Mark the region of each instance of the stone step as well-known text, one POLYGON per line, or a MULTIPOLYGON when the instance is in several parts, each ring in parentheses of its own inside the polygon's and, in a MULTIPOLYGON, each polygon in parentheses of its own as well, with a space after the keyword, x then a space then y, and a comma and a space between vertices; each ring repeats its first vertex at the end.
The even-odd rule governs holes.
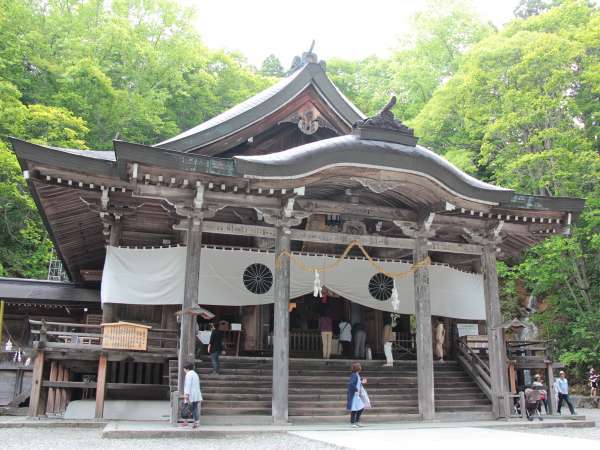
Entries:
MULTIPOLYGON (((288 372, 290 376, 326 376, 349 377, 351 373, 347 370, 318 370, 292 369, 288 372)), ((220 368, 220 375, 238 376, 247 375, 272 376, 272 369, 228 368, 220 368)), ((364 371, 362 375, 367 377, 380 376, 406 376, 417 377, 417 371, 398 370, 389 368, 391 369, 383 370, 364 371)), ((434 375, 438 377, 457 376, 465 376, 464 372, 459 370, 451 370, 442 372, 435 372, 434 375)), ((196 369, 200 376, 206 376, 211 374, 213 368, 200 368, 196 369)), ((178 373, 174 370, 173 374, 178 373)))
MULTIPOLYGON (((208 386, 202 385, 202 394, 269 394, 273 391, 271 386, 260 387, 252 386, 240 388, 239 386, 208 386)), ((340 394, 346 392, 345 386, 326 388, 312 388, 308 392, 306 388, 300 387, 290 386, 289 390, 289 394, 307 395, 307 392, 314 396, 326 394, 340 394)), ((417 395, 417 390, 413 388, 392 388, 384 386, 382 387, 367 387, 370 394, 386 394, 395 395, 400 394, 413 395, 417 395)), ((450 394, 462 396, 467 395, 472 392, 476 392, 480 396, 480 391, 475 391, 471 388, 435 388, 435 396, 450 394)))
MULTIPOLYGON (((203 390, 203 398, 208 401, 217 400, 259 401, 271 401, 272 398, 271 391, 263 393, 230 392, 214 391, 214 392, 203 390)), ((482 392, 448 393, 441 393, 437 392, 435 395, 436 401, 460 401, 470 399, 477 400, 488 401, 487 397, 482 392)), ((380 393, 369 389, 369 395, 371 399, 376 401, 395 400, 413 400, 419 398, 416 391, 408 393, 390 393, 387 390, 380 393)), ((327 400, 329 401, 340 400, 346 401, 346 392, 339 390, 335 392, 318 394, 312 393, 311 398, 318 400, 327 400)), ((307 397, 305 392, 303 393, 289 393, 289 400, 303 400, 307 397)))
MULTIPOLYGON (((260 375, 234 375, 220 374, 218 375, 209 375, 201 377, 201 381, 207 384, 217 382, 221 383, 230 382, 235 382, 272 383, 272 376, 260 375)), ((303 383, 344 384, 348 382, 349 376, 337 377, 339 376, 314 376, 289 376, 289 383, 303 383)), ((399 384, 406 383, 416 384, 417 377, 395 376, 367 376, 368 384, 381 383, 399 384)), ((442 377, 434 378, 434 381, 439 384, 449 384, 473 382, 467 375, 462 376, 442 377)))
POLYGON ((491 404, 471 405, 458 405, 444 406, 436 404, 435 409, 436 412, 470 412, 475 411, 490 412, 492 407, 491 404))

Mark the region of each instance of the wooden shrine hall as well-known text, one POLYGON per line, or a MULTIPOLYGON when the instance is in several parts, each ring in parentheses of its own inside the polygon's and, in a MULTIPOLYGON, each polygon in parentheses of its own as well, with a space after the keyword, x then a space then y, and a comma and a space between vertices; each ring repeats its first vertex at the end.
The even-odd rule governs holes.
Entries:
POLYGON ((152 146, 116 140, 112 151, 90 151, 50 147, 11 138, 12 144, 35 202, 71 281, 102 292, 102 321, 86 339, 52 342, 51 324, 36 323, 40 336, 33 376, 30 415, 39 414, 45 391, 84 387, 96 388, 96 414, 101 418, 106 392, 118 398, 127 381, 159 385, 170 361, 177 366, 180 392, 183 365, 196 359, 195 315, 187 313, 197 304, 214 312, 218 317, 243 310, 243 352, 257 351, 269 337, 273 377, 268 399, 274 422, 286 422, 291 414, 290 324, 302 308, 310 309, 312 293, 320 284, 331 292, 330 301, 343 298, 353 319, 359 305, 372 335, 381 332, 381 325, 371 325, 388 313, 413 316, 416 353, 417 415, 426 421, 435 417, 437 405, 432 344, 432 316, 484 324, 481 334, 487 335, 490 409, 497 418, 509 415, 509 389, 496 268, 497 258, 509 259, 548 236, 565 233, 583 208, 582 199, 542 197, 517 193, 473 178, 430 150, 418 145, 414 132, 392 116, 395 98, 375 116, 367 118, 333 85, 315 54, 308 51, 299 59, 291 74, 271 87, 227 111, 183 133, 152 146), (136 330, 148 345, 124 350, 101 341, 98 327, 117 327, 129 323, 154 327, 136 330), (82 360, 98 369, 94 383, 55 377, 49 382, 48 368, 69 367, 73 374, 82 360), (155 363, 152 369, 129 373, 119 381, 119 362, 132 367, 155 363))

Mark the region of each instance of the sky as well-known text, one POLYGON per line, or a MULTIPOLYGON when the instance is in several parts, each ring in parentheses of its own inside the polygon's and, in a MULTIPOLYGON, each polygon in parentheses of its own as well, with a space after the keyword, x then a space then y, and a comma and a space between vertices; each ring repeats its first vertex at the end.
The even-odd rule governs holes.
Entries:
MULTIPOLYGON (((193 5, 197 11, 197 27, 205 44, 211 48, 224 48, 231 51, 239 51, 247 57, 250 63, 259 66, 268 55, 275 54, 281 61, 284 68, 288 68, 294 56, 308 50, 312 39, 317 40, 314 51, 322 60, 337 57, 347 59, 361 59, 370 55, 387 56, 399 37, 409 30, 411 16, 426 5, 427 0, 228 0, 182 0, 188 4, 193 5)), ((485 20, 500 26, 513 18, 513 11, 519 0, 471 0, 476 12, 485 20)))

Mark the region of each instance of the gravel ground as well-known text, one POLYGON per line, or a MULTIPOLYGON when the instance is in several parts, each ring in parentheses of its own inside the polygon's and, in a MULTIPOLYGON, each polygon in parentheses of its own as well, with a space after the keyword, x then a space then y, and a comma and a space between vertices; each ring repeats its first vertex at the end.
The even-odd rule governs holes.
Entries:
MULTIPOLYGON (((182 448, 188 449, 199 448, 206 450, 218 450, 222 449, 233 450, 286 450, 290 449, 331 450, 339 450, 343 448, 328 444, 285 433, 274 433, 262 435, 242 436, 235 436, 217 439, 183 439, 179 438, 159 439, 101 439, 101 429, 38 428, 0 429, 0 449, 35 449, 141 449, 145 450, 164 449, 172 450, 182 448)), ((600 440, 600 410, 580 409, 577 413, 584 414, 588 418, 596 421, 596 428, 555 428, 539 429, 517 428, 505 428, 508 430, 531 433, 588 439, 600 440)))
POLYGON ((218 439, 177 439, 173 438, 165 439, 101 439, 101 429, 84 430, 80 429, 73 429, 18 428, 14 429, 0 429, 0 448, 5 449, 33 450, 42 449, 125 449, 129 450, 134 449, 152 450, 157 449, 189 449, 200 448, 204 450, 218 450, 222 449, 233 450, 285 450, 290 449, 339 450, 339 447, 283 433, 278 433, 258 436, 234 437, 218 439))
MULTIPOLYGON (((600 440, 600 409, 577 409, 576 413, 586 415, 586 419, 593 420, 596 422, 596 426, 592 428, 556 428, 534 429, 529 429, 525 427, 516 429, 514 428, 509 428, 516 431, 548 435, 554 435, 568 437, 587 439, 600 440)), ((567 411, 566 416, 568 416, 568 408, 567 411)))

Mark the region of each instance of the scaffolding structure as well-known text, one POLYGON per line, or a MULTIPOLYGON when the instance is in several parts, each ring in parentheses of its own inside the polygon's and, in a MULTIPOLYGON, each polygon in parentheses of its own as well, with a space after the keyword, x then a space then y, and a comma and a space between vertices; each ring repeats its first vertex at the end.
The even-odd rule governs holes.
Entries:
POLYGON ((59 259, 55 249, 53 247, 51 254, 50 262, 49 263, 47 279, 53 281, 69 281, 68 275, 64 269, 62 261, 59 259))

